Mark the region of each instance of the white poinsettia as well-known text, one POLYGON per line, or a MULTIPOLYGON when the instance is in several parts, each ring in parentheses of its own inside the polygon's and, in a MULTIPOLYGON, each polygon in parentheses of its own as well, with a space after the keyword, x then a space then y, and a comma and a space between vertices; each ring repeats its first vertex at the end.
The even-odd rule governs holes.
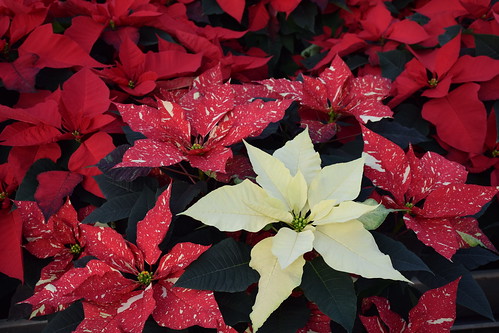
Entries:
POLYGON ((303 255, 315 248, 329 266, 336 270, 355 274, 368 278, 381 278, 408 281, 392 266, 390 258, 379 250, 370 232, 366 230, 358 218, 377 207, 352 201, 359 195, 364 163, 363 157, 347 163, 339 163, 322 168, 319 154, 315 152, 308 131, 305 130, 271 155, 245 143, 259 186, 248 180, 233 186, 224 186, 206 195, 183 213, 223 231, 247 230, 254 233, 275 222, 283 222, 288 226, 280 228, 274 236, 261 241, 252 248, 250 266, 260 273, 258 294, 250 316, 255 332, 301 282, 305 262, 303 255))

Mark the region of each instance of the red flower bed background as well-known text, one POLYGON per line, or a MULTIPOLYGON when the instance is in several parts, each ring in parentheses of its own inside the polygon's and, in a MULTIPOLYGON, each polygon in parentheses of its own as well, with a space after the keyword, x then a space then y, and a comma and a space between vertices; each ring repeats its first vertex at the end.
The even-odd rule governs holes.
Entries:
MULTIPOLYGON (((456 304, 493 321, 495 313, 470 272, 480 267, 497 267, 499 236, 499 6, 496 1, 466 0, 406 1, 346 0, 116 0, 112 1, 0 0, 0 237, 1 316, 7 319, 48 319, 46 332, 124 332, 197 331, 244 332, 295 332, 447 332, 456 320, 456 304), (276 218, 260 231, 214 227, 181 213, 219 188, 255 182, 265 188, 262 168, 248 152, 249 145, 271 154, 307 130, 323 169, 362 158, 364 165, 357 201, 380 206, 372 213, 358 217, 381 252, 389 256, 392 266, 408 280, 422 282, 423 291, 408 283, 333 269, 316 250, 302 250, 303 272, 293 293, 284 295, 259 328, 253 321, 255 298, 263 288, 264 274, 251 262, 257 244, 289 227, 300 236, 305 229, 276 218)), ((213 202, 214 207, 225 208, 223 203, 213 202)))

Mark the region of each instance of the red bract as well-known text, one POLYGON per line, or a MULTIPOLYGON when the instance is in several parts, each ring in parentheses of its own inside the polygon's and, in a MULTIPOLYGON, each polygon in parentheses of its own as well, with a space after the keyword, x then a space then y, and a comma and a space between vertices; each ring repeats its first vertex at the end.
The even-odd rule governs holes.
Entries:
POLYGON ((18 186, 11 163, 0 164, 0 233, 4 238, 0 245, 0 253, 3 253, 0 257, 0 272, 17 279, 24 281, 23 271, 22 250, 21 251, 22 221, 18 211, 12 209, 9 197, 13 197, 14 193, 18 186))
POLYGON ((66 300, 70 302, 82 298, 86 317, 75 332, 84 332, 89 329, 105 328, 111 332, 141 332, 145 322, 151 313, 157 324, 174 329, 183 329, 195 325, 210 328, 216 328, 222 332, 236 332, 225 324, 214 297, 213 292, 187 289, 173 286, 176 281, 190 263, 200 256, 209 247, 191 243, 180 243, 175 245, 169 253, 160 258, 161 252, 158 247, 169 229, 171 218, 169 203, 171 187, 159 196, 156 204, 137 225, 137 246, 124 240, 122 236, 110 228, 102 228, 85 225, 81 226, 88 253, 100 259, 90 261, 85 268, 76 268, 71 270, 26 301, 36 306, 44 305, 54 311, 53 305, 66 300), (135 278, 127 278, 121 274, 131 274, 135 278), (151 267, 157 264, 157 268, 154 272, 151 267))
MULTIPOLYGON (((41 210, 36 202, 26 201, 16 201, 17 210, 22 218, 23 226, 23 235, 27 242, 24 247, 32 254, 39 258, 53 258, 52 262, 43 268, 38 282, 35 287, 35 293, 42 292, 47 288, 65 273, 73 267, 72 261, 83 255, 85 248, 85 240, 81 237, 80 224, 77 217, 77 213, 71 204, 68 198, 64 205, 53 215, 46 221, 41 210)), ((52 312, 59 307, 60 310, 66 307, 70 303, 61 302, 57 305, 53 304, 52 308, 48 305, 42 303, 34 304, 33 312, 33 316, 47 314, 52 312)))
MULTIPOLYGON (((59 10, 66 15, 77 16, 81 15, 90 17, 96 24, 100 26, 100 30, 103 31, 102 36, 107 43, 113 45, 117 50, 123 40, 128 38, 136 42, 139 40, 139 27, 147 25, 152 25, 162 14, 155 5, 149 3, 149 1, 137 0, 126 1, 114 0, 108 1, 104 3, 89 2, 74 0, 70 0, 61 3, 57 3, 59 10)), ((79 33, 84 34, 86 30, 82 29, 79 33)))
POLYGON ((456 315, 456 297, 459 282, 461 278, 458 279, 439 288, 429 290, 422 295, 418 303, 409 313, 409 323, 407 324, 405 320, 396 313, 390 310, 390 305, 388 300, 382 297, 375 296, 364 299, 362 303, 362 312, 366 313, 374 304, 380 316, 359 316, 368 333, 433 333, 448 332, 453 325, 456 315))
MULTIPOLYGON (((314 142, 326 142, 336 134, 336 121, 340 118, 346 116, 354 116, 359 122, 364 124, 368 121, 377 121, 383 118, 392 116, 392 111, 380 101, 388 95, 390 88, 389 79, 368 75, 356 78, 338 55, 333 61, 330 67, 324 70, 318 78, 304 76, 298 95, 301 105, 299 112, 301 117, 301 125, 309 127, 311 137, 314 142)), ((265 84, 272 92, 278 92, 282 95, 288 94, 296 95, 296 88, 289 89, 289 84, 284 84, 282 80, 276 80, 274 84, 265 80, 265 84)), ((296 81, 297 86, 301 85, 296 81)))
MULTIPOLYGON (((68 166, 70 170, 86 176, 83 183, 84 188, 99 196, 103 196, 92 176, 100 173, 94 165, 102 158, 115 148, 111 137, 107 132, 118 132, 122 130, 114 124, 119 123, 116 117, 107 113, 110 102, 109 97, 109 90, 99 78, 89 70, 84 69, 75 74, 64 83, 62 91, 58 90, 44 98, 43 102, 38 102, 31 106, 22 108, 11 108, 4 106, 0 106, 0 116, 16 120, 13 124, 6 126, 0 135, 0 140, 3 140, 2 145, 8 145, 16 147, 38 146, 38 149, 25 149, 13 152, 14 154, 27 153, 54 159, 58 152, 51 143, 56 141, 73 139, 82 144, 71 157, 68 166)), ((24 156, 15 158, 25 160, 30 158, 24 156)))
POLYGON ((392 208, 405 210, 404 221, 407 227, 415 232, 419 240, 432 248, 449 260, 459 248, 480 245, 496 252, 496 249, 479 228, 477 220, 470 216, 476 214, 498 192, 499 188, 493 187, 464 184, 467 174, 463 166, 447 160, 436 153, 428 152, 418 159, 411 149, 406 153, 399 147, 390 141, 363 127, 364 145, 364 155, 366 159, 365 175, 372 181, 375 186, 390 192, 393 196, 383 196, 382 200, 385 205, 392 208), (420 205, 424 198, 424 205, 420 205))
POLYGON ((119 54, 120 62, 117 62, 116 68, 105 69, 100 72, 102 76, 113 81, 120 86, 120 88, 131 95, 138 96, 144 95, 152 91, 156 88, 156 81, 158 80, 171 78, 177 76, 183 76, 194 73, 200 67, 202 58, 200 54, 191 54, 174 50, 165 51, 156 53, 150 51, 145 54, 129 39, 127 39, 121 44, 119 54))
POLYGON ((143 133, 147 138, 135 141, 135 145, 127 151, 118 167, 153 167, 173 165, 185 159, 194 167, 204 171, 224 172, 226 161, 233 155, 229 146, 249 136, 259 135, 269 123, 277 121, 283 117, 285 109, 290 105, 291 101, 275 101, 265 102, 258 100, 244 104, 236 104, 234 91, 229 83, 222 84, 222 76, 219 66, 205 73, 196 79, 192 88, 184 95, 180 97, 171 95, 172 101, 159 101, 157 109, 144 104, 140 106, 117 104, 118 108, 124 120, 133 130, 143 133))
POLYGON ((440 139, 447 144, 460 150, 471 153, 477 153, 481 152, 484 144, 486 133, 486 123, 487 113, 484 105, 478 98, 479 85, 474 83, 469 83, 462 85, 450 92, 447 96, 431 100, 423 105, 422 116, 436 126, 437 134, 440 139))
POLYGON ((426 88, 422 95, 427 97, 438 98, 446 96, 448 93, 450 85, 454 83, 481 82, 493 79, 499 71, 499 61, 486 56, 480 56, 474 57, 467 55, 459 57, 461 37, 461 33, 438 49, 413 51, 413 53, 416 57, 408 62, 405 66, 405 70, 397 77, 393 84, 392 94, 394 97, 389 104, 392 108, 422 88, 426 88), (431 74, 428 76, 427 71, 431 74))

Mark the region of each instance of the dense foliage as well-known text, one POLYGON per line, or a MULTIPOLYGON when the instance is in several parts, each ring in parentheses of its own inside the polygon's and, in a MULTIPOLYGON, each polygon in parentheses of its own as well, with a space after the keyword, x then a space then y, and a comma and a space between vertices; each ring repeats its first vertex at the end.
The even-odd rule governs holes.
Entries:
POLYGON ((493 321, 493 310, 470 272, 485 265, 495 267, 499 238, 499 4, 484 0, 177 0, 65 0, 0 0, 0 271, 2 318, 49 320, 45 332, 185 332, 211 331, 228 332, 445 332, 454 324, 457 304, 493 321))

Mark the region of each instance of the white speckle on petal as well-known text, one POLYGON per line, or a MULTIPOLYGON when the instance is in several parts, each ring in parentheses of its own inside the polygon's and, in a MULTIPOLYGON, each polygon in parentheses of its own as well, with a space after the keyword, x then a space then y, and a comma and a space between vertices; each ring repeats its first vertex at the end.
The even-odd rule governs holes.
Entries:
POLYGON ((380 172, 385 172, 386 170, 379 164, 381 161, 377 159, 365 152, 363 152, 362 155, 365 160, 365 165, 371 168, 380 172))

